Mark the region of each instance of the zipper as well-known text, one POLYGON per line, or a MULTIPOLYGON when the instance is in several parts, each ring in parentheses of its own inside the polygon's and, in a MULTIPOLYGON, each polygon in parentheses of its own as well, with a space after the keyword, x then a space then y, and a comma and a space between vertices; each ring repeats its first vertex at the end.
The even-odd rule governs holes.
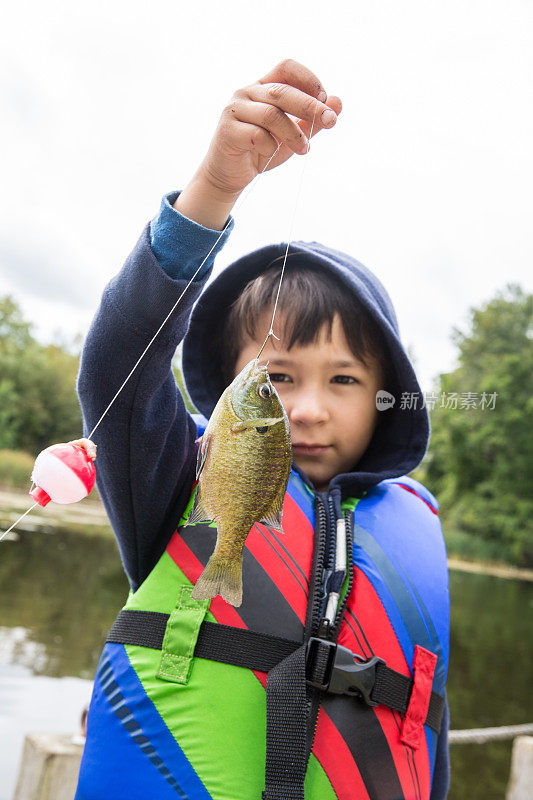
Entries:
POLYGON ((336 517, 333 499, 328 493, 328 508, 329 512, 328 517, 328 543, 327 564, 328 576, 334 572, 335 568, 336 528, 336 517))
MULTIPOLYGON (((328 492, 327 497, 327 524, 326 553, 324 561, 323 580, 323 597, 320 612, 320 617, 325 617, 329 595, 328 586, 330 578, 335 573, 336 551, 336 535, 337 517, 332 496, 328 492)), ((325 638, 329 639, 331 632, 331 625, 324 628, 319 621, 319 634, 325 638)))
POLYGON ((311 636, 319 635, 323 638, 336 640, 335 634, 345 608, 348 595, 352 585, 352 571, 351 566, 352 548, 350 544, 352 537, 352 512, 344 512, 347 536, 347 567, 349 578, 348 589, 344 599, 337 610, 334 624, 325 627, 321 624, 326 612, 327 598, 327 585, 330 577, 335 570, 337 523, 334 501, 330 493, 324 495, 316 494, 316 515, 318 523, 318 532, 316 568, 312 604, 312 623, 310 631, 311 636))
MULTIPOLYGON (((317 530, 317 557, 315 563, 315 571, 313 577, 313 590, 312 595, 310 636, 317 636, 335 641, 351 587, 353 570, 351 568, 352 550, 349 544, 352 538, 351 522, 347 518, 354 515, 349 511, 344 514, 347 525, 347 568, 349 572, 349 581, 346 594, 337 612, 334 626, 324 626, 323 622, 327 603, 327 583, 335 568, 336 526, 336 517, 333 499, 328 492, 326 503, 323 495, 316 494, 315 510, 317 530)), ((310 754, 317 730, 320 693, 316 692, 311 701, 309 711, 310 726, 308 730, 307 746, 310 754)))
MULTIPOLYGON (((311 576, 312 582, 312 590, 308 607, 306 631, 310 637, 319 635, 322 608, 324 601, 324 579, 328 579, 325 569, 326 550, 328 543, 328 518, 327 507, 322 495, 315 493, 315 529, 316 537, 315 541, 316 557, 313 558, 314 570, 311 576)), ((311 753, 317 729, 320 700, 320 693, 316 690, 311 696, 308 707, 307 744, 308 753, 311 753)))
POLYGON ((324 582, 324 562, 326 553, 328 528, 328 517, 326 507, 321 495, 316 495, 315 511, 317 522, 318 535, 317 538, 317 552, 315 572, 313 583, 313 592, 311 602, 311 618, 310 635, 315 636, 318 631, 321 615, 321 611, 323 602, 324 582))

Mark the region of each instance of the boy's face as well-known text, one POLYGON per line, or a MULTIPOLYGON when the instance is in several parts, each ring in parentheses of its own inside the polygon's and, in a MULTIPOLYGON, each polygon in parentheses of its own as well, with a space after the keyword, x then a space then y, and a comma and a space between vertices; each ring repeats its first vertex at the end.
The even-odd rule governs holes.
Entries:
MULTIPOLYGON (((382 371, 379 363, 371 362, 367 368, 351 351, 346 339, 340 318, 335 315, 329 339, 327 325, 323 327, 316 342, 302 347, 296 344, 288 351, 283 341, 269 340, 261 356, 261 363, 268 361, 269 377, 275 386, 289 419, 294 462, 307 475, 318 490, 325 491, 331 479, 339 474, 352 471, 368 446, 378 421, 378 413, 375 402, 376 393, 382 386, 382 371)), ((266 313, 257 327, 258 335, 255 340, 247 339, 239 355, 235 369, 235 375, 252 359, 256 357, 270 324, 270 314, 266 313)))

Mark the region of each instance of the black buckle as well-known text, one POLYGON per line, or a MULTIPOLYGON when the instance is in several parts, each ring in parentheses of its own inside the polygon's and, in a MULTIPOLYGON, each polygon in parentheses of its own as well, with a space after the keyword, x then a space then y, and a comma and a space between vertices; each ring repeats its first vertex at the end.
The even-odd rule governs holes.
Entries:
POLYGON ((326 666, 323 676, 322 682, 308 678, 306 683, 323 691, 327 691, 336 694, 348 694, 362 697, 369 706, 375 707, 379 704, 372 700, 371 696, 376 680, 376 672, 378 664, 385 664, 384 660, 375 656, 365 661, 361 656, 355 654, 347 648, 332 642, 316 637, 311 637, 308 642, 306 663, 308 676, 313 675, 312 670, 316 662, 316 658, 319 648, 328 647, 326 666))
POLYGON ((335 642, 331 642, 317 637, 311 637, 308 642, 307 646, 306 661, 306 665, 307 683, 323 691, 327 691, 329 685, 335 659, 337 646, 335 642), (323 673, 324 677, 324 682, 313 680, 311 678, 319 649, 324 647, 330 648, 327 654, 327 663, 323 673))

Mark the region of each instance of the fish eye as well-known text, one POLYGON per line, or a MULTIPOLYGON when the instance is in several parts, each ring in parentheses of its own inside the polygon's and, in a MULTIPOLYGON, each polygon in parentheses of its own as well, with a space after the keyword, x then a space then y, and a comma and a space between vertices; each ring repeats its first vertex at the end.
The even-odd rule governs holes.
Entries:
POLYGON ((258 388, 258 394, 259 394, 261 398, 266 399, 270 398, 272 394, 271 388, 270 388, 269 384, 265 383, 262 383, 258 388))

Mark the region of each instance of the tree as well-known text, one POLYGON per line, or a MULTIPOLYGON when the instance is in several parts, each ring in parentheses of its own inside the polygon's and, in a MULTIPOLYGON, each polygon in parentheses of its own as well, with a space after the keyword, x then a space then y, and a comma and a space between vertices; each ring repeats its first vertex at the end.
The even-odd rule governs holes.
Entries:
POLYGON ((432 435, 430 450, 423 466, 424 479, 440 499, 445 529, 459 530, 483 544, 483 553, 524 566, 533 564, 533 410, 533 295, 527 294, 518 285, 510 284, 482 308, 470 310, 470 331, 453 330, 453 340, 459 349, 458 366, 453 372, 440 375, 437 394, 448 399, 453 391, 457 397, 457 408, 442 407, 442 402, 431 413, 432 435))
POLYGON ((80 437, 82 429, 82 418, 75 390, 75 381, 78 368, 79 355, 73 355, 52 344, 44 346, 37 342, 32 335, 32 325, 24 320, 19 307, 11 296, 0 297, 0 448, 19 449, 35 454, 52 443, 80 437))

